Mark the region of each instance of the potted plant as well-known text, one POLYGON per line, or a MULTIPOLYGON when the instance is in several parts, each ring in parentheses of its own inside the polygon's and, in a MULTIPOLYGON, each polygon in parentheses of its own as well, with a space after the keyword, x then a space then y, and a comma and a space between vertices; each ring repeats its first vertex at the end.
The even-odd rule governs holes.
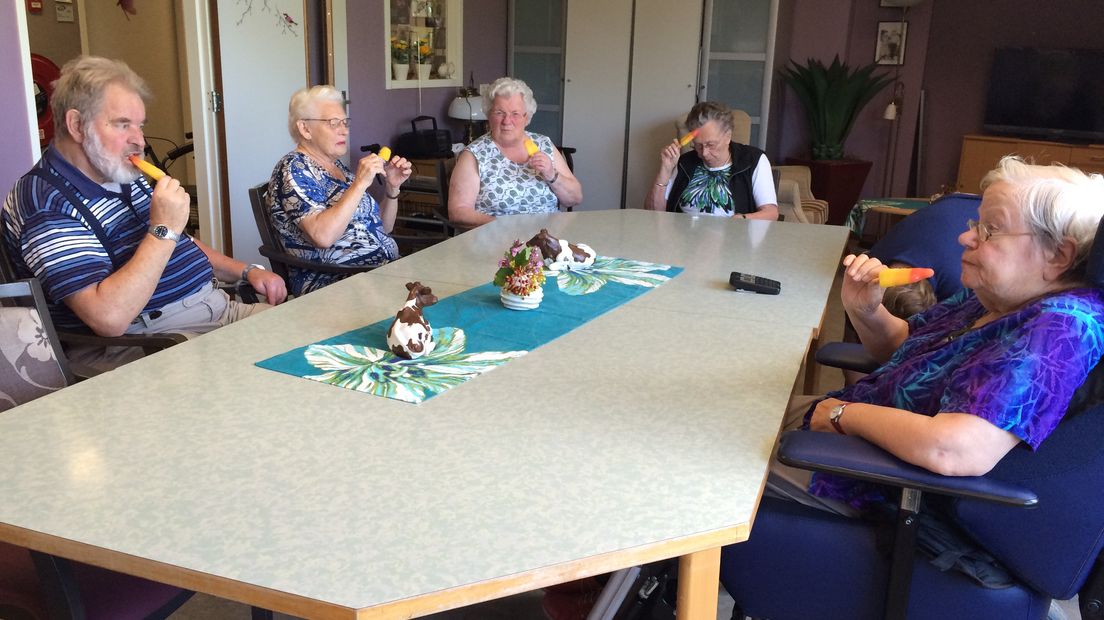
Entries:
POLYGON ((861 111, 892 79, 884 74, 876 74, 877 64, 871 64, 854 69, 840 60, 838 54, 829 66, 816 59, 809 59, 802 66, 793 61, 779 71, 783 81, 791 87, 804 107, 812 137, 811 153, 813 161, 794 161, 811 167, 813 180, 812 193, 829 201, 829 224, 842 224, 858 197, 873 162, 844 158, 843 145, 861 111))
POLYGON ((425 80, 429 78, 432 57, 431 54, 432 51, 428 39, 422 39, 418 40, 417 49, 417 68, 419 80, 425 80))
POLYGON ((403 80, 407 79, 409 70, 410 50, 409 42, 405 38, 395 37, 391 37, 391 53, 393 69, 393 79, 398 80, 403 80))
POLYGON ((527 310, 537 308, 543 299, 543 285, 545 281, 543 259, 539 248, 524 245, 519 239, 515 241, 499 262, 499 268, 494 277, 494 285, 501 287, 500 298, 505 307, 516 310, 527 310))

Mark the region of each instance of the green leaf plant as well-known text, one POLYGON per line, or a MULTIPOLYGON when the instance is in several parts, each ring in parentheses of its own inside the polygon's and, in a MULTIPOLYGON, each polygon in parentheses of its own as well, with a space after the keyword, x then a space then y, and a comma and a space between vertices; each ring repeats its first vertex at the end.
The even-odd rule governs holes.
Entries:
POLYGON ((781 77, 794 91, 805 109, 812 138, 812 159, 817 160, 844 159, 843 144, 850 132, 859 113, 893 79, 884 74, 874 74, 878 66, 874 63, 854 69, 842 62, 837 54, 830 66, 825 66, 821 61, 809 58, 803 66, 791 60, 788 65, 779 70, 781 77))

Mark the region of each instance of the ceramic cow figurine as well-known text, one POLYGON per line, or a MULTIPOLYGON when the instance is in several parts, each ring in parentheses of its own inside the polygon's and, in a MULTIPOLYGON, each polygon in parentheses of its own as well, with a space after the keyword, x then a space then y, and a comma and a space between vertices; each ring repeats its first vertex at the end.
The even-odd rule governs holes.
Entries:
POLYGON ((539 248, 544 259, 545 267, 551 271, 573 270, 588 267, 594 263, 596 252, 586 244, 570 244, 567 240, 554 238, 546 229, 542 229, 539 233, 528 241, 526 245, 539 248))
POLYGON ((387 333, 387 345, 395 355, 408 359, 415 359, 432 351, 435 345, 430 325, 423 315, 423 308, 435 304, 438 300, 429 287, 425 287, 418 282, 410 282, 405 285, 409 292, 407 301, 397 314, 387 333))

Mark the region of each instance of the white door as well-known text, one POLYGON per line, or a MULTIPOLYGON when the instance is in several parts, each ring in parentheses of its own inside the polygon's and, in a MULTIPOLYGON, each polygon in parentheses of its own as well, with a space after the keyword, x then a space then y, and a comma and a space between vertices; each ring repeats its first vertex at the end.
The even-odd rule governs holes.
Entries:
POLYGON ((583 201, 579 208, 588 210, 619 208, 622 203, 622 189, 630 60, 630 39, 632 24, 632 0, 604 0, 600 2, 568 2, 567 20, 563 124, 563 144, 578 149, 574 157, 575 173, 583 188, 583 201))
POLYGON ((659 150, 676 136, 675 121, 684 117, 696 101, 702 8, 699 3, 670 2, 666 0, 637 0, 632 65, 632 85, 630 97, 625 200, 626 208, 642 208, 646 194, 650 191, 659 165, 659 150))
POLYGON ((260 240, 248 195, 248 188, 268 180, 277 161, 295 146, 287 130, 287 108, 290 95, 307 84, 304 24, 304 6, 301 1, 278 0, 264 3, 217 3, 226 153, 228 195, 225 200, 229 204, 232 250, 234 257, 245 262, 263 262, 257 250, 260 240))

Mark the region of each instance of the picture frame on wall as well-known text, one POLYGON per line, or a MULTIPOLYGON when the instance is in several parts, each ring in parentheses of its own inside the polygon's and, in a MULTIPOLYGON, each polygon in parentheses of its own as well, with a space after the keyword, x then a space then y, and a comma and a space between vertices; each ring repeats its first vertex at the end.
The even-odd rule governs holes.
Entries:
POLYGON ((884 21, 878 23, 878 27, 875 54, 875 63, 879 65, 894 65, 899 66, 904 64, 908 22, 904 21, 884 21))

